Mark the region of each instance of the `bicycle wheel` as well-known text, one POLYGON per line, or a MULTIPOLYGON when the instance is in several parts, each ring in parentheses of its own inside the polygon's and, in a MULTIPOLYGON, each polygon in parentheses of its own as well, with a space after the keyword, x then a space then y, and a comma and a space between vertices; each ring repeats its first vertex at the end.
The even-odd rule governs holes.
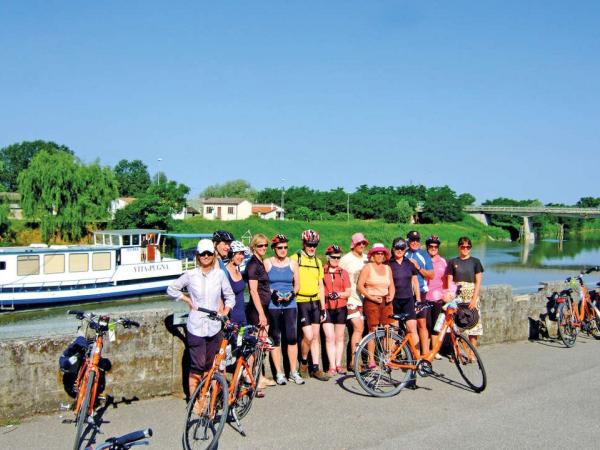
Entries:
POLYGON ((559 305, 558 316, 558 322, 557 327, 558 331, 558 335, 566 347, 570 348, 575 345, 578 331, 578 328, 573 325, 575 318, 574 318, 570 300, 568 300, 559 305))
POLYGON ((246 369, 242 368, 235 382, 234 393, 235 391, 235 400, 233 406, 238 420, 240 420, 246 416, 250 410, 254 398, 256 394, 258 383, 257 379, 253 377, 254 379, 254 389, 247 385, 245 378, 246 369))
POLYGON ((88 414, 88 410, 91 399, 91 393, 94 385, 95 377, 96 373, 92 370, 90 370, 83 399, 78 413, 76 419, 76 432, 73 450, 80 450, 81 442, 84 430, 84 426, 87 420, 88 414))
POLYGON ((474 345, 470 342, 468 338, 461 334, 454 334, 455 339, 453 345, 453 360, 460 374, 467 384, 477 393, 481 392, 485 389, 487 382, 487 377, 483 363, 474 345))
POLYGON ((215 372, 210 380, 204 377, 191 397, 187 407, 186 420, 183 435, 183 445, 185 450, 208 449, 213 449, 217 448, 219 438, 223 430, 227 417, 229 408, 227 399, 228 395, 228 387, 226 379, 221 373, 215 372), (203 399, 202 392, 206 382, 210 383, 203 399))
MULTIPOLYGON (((414 380, 415 374, 415 369, 391 369, 388 364, 392 355, 397 347, 402 343, 402 337, 395 331, 391 329, 388 337, 385 330, 376 330, 365 337, 358 345, 354 357, 354 372, 360 386, 370 395, 378 397, 389 397, 395 395, 406 386, 409 381, 414 380), (368 347, 370 343, 374 346, 374 357, 376 366, 368 369, 369 354, 368 347)), ((414 357, 409 345, 405 344, 394 359, 394 363, 415 365, 414 357)))
POLYGON ((252 374, 255 384, 258 388, 259 383, 262 376, 262 371, 264 363, 265 351, 261 343, 259 343, 253 355, 254 356, 251 368, 252 374))

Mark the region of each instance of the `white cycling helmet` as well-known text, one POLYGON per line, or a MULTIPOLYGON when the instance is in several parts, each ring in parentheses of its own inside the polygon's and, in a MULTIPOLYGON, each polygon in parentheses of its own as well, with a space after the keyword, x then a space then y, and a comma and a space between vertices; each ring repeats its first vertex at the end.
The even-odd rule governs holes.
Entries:
POLYGON ((249 254, 249 249, 242 242, 233 240, 230 245, 230 253, 232 254, 240 252, 244 252, 245 254, 249 254))

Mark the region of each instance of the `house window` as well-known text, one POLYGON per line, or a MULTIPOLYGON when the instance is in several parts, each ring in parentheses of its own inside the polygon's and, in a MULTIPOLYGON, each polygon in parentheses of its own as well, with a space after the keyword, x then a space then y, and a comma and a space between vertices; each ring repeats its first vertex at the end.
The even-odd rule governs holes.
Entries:
POLYGON ((48 255, 44 255, 44 273, 49 274, 64 273, 65 269, 65 254, 50 254, 48 255))
POLYGON ((95 271, 99 271, 110 270, 111 266, 111 260, 110 256, 111 256, 110 252, 100 252, 92 254, 92 269, 95 271))
POLYGON ((0 270, 6 270, 6 262, 4 261, 0 261, 0 270))
POLYGON ((214 210, 214 208, 210 206, 207 206, 206 209, 206 213, 208 214, 212 214, 214 210))
POLYGON ((17 275, 19 276, 38 275, 40 271, 40 265, 39 256, 17 256, 17 275))
POLYGON ((69 255, 69 272, 87 272, 88 270, 89 262, 88 253, 75 253, 69 255))
POLYGON ((230 206, 229 208, 228 206, 228 214, 233 215, 234 213, 234 207, 230 206))

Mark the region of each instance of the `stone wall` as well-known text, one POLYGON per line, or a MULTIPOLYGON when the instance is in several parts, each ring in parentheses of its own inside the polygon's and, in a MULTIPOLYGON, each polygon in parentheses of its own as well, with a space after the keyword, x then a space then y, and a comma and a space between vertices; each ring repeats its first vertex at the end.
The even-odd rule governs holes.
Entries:
MULTIPOLYGON (((133 312, 128 316, 144 325, 138 330, 117 329, 117 341, 106 345, 104 355, 110 359, 113 367, 107 377, 106 393, 117 399, 145 398, 162 395, 181 394, 183 387, 182 379, 183 341, 182 328, 173 326, 169 309, 151 311, 133 312)), ((57 359, 74 336, 61 336, 48 338, 9 339, 0 343, 0 419, 23 417, 35 414, 56 411, 61 403, 67 403, 72 400, 64 393, 57 359)), ((528 317, 538 318, 545 309, 546 297, 554 286, 549 286, 536 294, 513 296, 510 286, 489 286, 482 289, 481 298, 484 333, 480 343, 485 344, 523 340, 528 339, 528 317)))

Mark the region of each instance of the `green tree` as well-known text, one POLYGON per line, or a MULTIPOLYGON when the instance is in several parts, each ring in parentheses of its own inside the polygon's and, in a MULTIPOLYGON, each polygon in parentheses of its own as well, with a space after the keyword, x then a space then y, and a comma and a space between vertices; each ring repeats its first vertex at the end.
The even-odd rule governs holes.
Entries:
POLYGON ((206 187, 201 193, 200 196, 205 198, 218 197, 216 198, 227 197, 234 197, 245 198, 252 201, 256 198, 256 191, 247 180, 240 179, 232 180, 221 184, 217 184, 206 187))
POLYGON ((35 155, 41 151, 45 151, 50 153, 59 152, 64 152, 73 155, 73 152, 68 147, 49 141, 35 140, 37 141, 26 141, 10 145, 0 149, 0 161, 3 161, 0 165, 0 185, 4 185, 3 189, 10 191, 17 191, 18 187, 18 175, 27 168, 35 155))
POLYGON ((65 239, 79 239, 85 226, 92 221, 107 219, 110 202, 117 196, 116 181, 110 168, 101 168, 97 162, 86 167, 69 152, 50 152, 43 150, 35 155, 28 167, 19 174, 18 184, 22 197, 21 206, 26 217, 32 220, 39 220, 43 239, 47 241, 58 233, 65 239))
POLYGON ((424 221, 429 223, 450 222, 460 221, 463 217, 462 206, 453 190, 447 186, 441 187, 433 187, 428 189, 423 208, 422 217, 424 221))
POLYGON ((138 159, 131 161, 122 158, 117 164, 114 169, 115 176, 118 183, 120 196, 127 196, 136 197, 138 196, 147 190, 151 183, 151 179, 146 166, 142 161, 138 159))
POLYGON ((600 197, 582 197, 576 204, 577 207, 588 208, 596 208, 600 207, 600 197))
POLYGON ((10 208, 8 202, 4 201, 5 200, 0 199, 0 240, 6 235, 10 228, 10 218, 9 220, 10 208))
POLYGON ((186 205, 186 196, 189 192, 189 187, 174 181, 169 181, 165 179, 158 183, 151 185, 147 191, 141 195, 133 202, 124 208, 117 211, 114 219, 112 225, 115 229, 128 228, 155 228, 168 230, 173 228, 173 222, 172 215, 182 210, 186 205))
POLYGON ((458 200, 462 207, 472 205, 475 203, 476 199, 472 194, 468 193, 463 193, 458 196, 458 200))

